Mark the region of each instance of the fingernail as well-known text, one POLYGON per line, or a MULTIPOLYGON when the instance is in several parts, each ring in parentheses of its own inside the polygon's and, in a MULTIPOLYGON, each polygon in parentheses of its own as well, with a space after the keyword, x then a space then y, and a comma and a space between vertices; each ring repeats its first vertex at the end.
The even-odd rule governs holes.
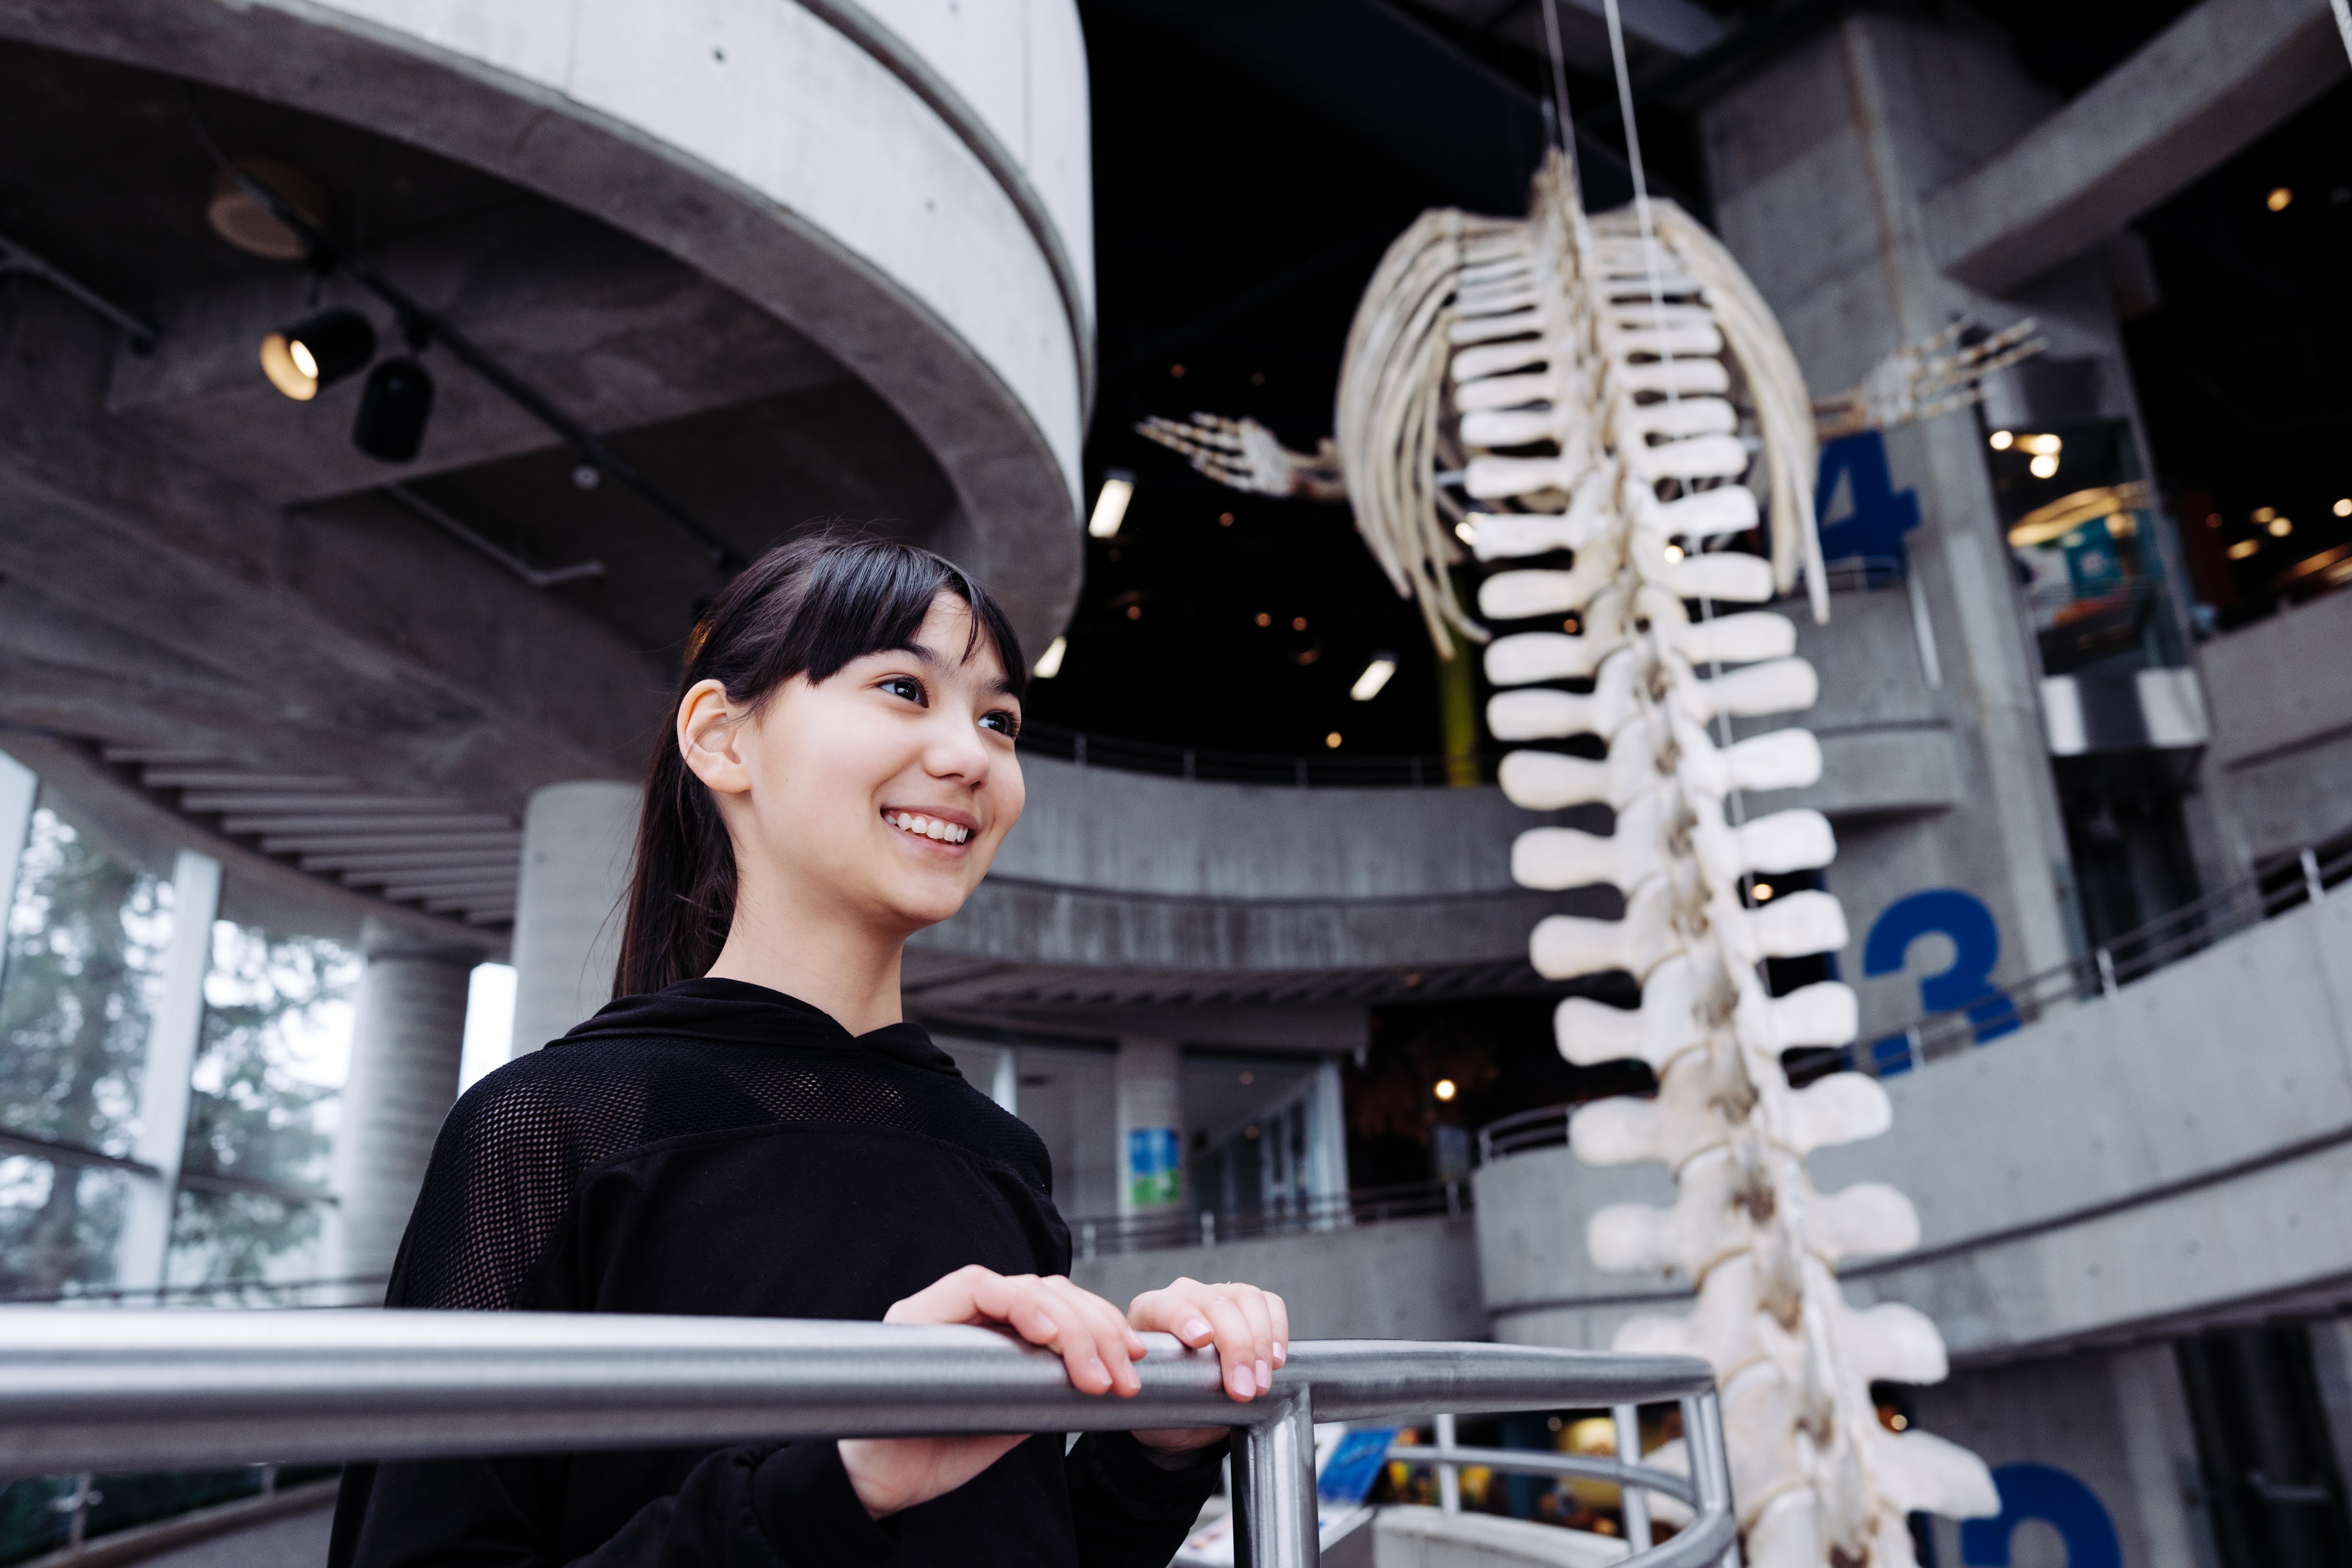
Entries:
POLYGON ((1267 1362, 1262 1359, 1255 1363, 1255 1374, 1256 1385, 1261 1388, 1271 1389, 1271 1370, 1267 1362))
POLYGON ((1100 1378, 1107 1387, 1113 1384, 1114 1380, 1107 1365, 1099 1357, 1090 1358, 1089 1363, 1093 1375, 1100 1378))
POLYGON ((1275 1365, 1279 1366, 1286 1363, 1286 1342, 1276 1342, 1271 1348, 1275 1365))
POLYGON ((1189 1341, 1207 1335, 1211 1332, 1211 1325, 1203 1319, 1196 1317, 1185 1322, 1179 1331, 1180 1338, 1189 1341))
POLYGON ((1230 1373, 1229 1381, 1234 1395, 1238 1398, 1246 1399, 1254 1397, 1256 1389, 1250 1368, 1246 1365, 1236 1365, 1230 1373))

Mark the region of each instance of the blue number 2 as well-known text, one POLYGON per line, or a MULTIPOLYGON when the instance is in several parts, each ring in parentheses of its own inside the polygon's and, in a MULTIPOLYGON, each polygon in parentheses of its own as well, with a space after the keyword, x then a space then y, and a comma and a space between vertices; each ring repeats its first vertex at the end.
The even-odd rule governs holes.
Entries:
POLYGON ((2068 1568, 2122 1568, 2123 1557, 2113 1519, 2096 1495, 2083 1481, 2063 1469, 2042 1464, 2018 1462, 1992 1471, 2003 1509, 1999 1517, 1962 1521, 1959 1532, 1962 1562, 1973 1568, 2004 1568, 2011 1562, 2011 1539, 2016 1528, 2027 1520, 2042 1520, 2055 1528, 2065 1544, 2068 1568))
MULTIPOLYGON (((1991 994, 1990 975, 2000 956, 2000 939, 1993 916, 1984 901, 1959 889, 1926 889, 1905 897, 1883 911, 1871 927, 1864 943, 1864 973, 1871 977, 1901 972, 1913 942, 1932 932, 1949 937, 1956 950, 1951 964, 1941 973, 1921 979, 1921 1003, 1925 1011, 1935 1014, 1967 1006, 1978 1043, 1988 1042, 2021 1027, 2011 1000, 1991 994)), ((1906 1037, 1897 1035, 1874 1043, 1871 1050, 1882 1076, 1906 1069, 1910 1062, 1906 1037)))

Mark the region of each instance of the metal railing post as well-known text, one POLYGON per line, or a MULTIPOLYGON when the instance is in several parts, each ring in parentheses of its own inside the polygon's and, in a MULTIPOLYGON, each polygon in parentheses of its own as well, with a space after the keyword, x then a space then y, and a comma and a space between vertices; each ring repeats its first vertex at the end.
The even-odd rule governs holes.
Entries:
MULTIPOLYGON (((1681 1402, 1697 1510, 1701 1515, 1731 1508, 1730 1483, 1718 1394, 1711 1389, 1684 1397, 1681 1402)), ((1741 1557, 1736 1528, 1717 1562, 1724 1568, 1740 1568, 1741 1557)))
POLYGON ((1269 1421, 1237 1431, 1239 1449, 1234 1468, 1237 1568, 1318 1568, 1319 1547, 1315 1490, 1313 1420, 1307 1391, 1299 1389, 1280 1399, 1269 1421))
MULTIPOLYGON (((1628 1482, 1621 1485, 1621 1506, 1624 1529, 1624 1537, 1632 1552, 1637 1553, 1647 1551, 1653 1543, 1647 1493, 1640 1486, 1628 1482)), ((1642 1453, 1638 1406, 1629 1404, 1612 1407, 1619 1458, 1629 1465, 1640 1463, 1642 1453)))
MULTIPOLYGON (((1448 1515, 1460 1512, 1459 1467, 1448 1462, 1440 1462, 1436 1467, 1441 1510, 1448 1515)), ((1456 1445, 1455 1418, 1450 1412, 1434 1415, 1435 1445, 1442 1450, 1451 1449, 1456 1445)))
POLYGON ((2300 852, 2299 858, 2309 903, 2315 905, 2325 900, 2326 892, 2316 855, 2313 849, 2306 847, 2300 852))
POLYGON ((2119 991, 2116 969, 2110 950, 2103 945, 2095 950, 2096 965, 2103 994, 2109 997, 2115 996, 2119 991))

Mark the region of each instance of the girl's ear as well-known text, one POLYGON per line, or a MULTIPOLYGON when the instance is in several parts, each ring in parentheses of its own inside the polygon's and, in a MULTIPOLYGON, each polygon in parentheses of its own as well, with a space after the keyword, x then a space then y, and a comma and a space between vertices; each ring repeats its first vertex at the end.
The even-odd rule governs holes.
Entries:
POLYGON ((738 737, 745 715, 730 701, 721 682, 707 679, 692 687, 682 699, 676 720, 676 741, 688 768, 713 791, 729 795, 747 793, 751 788, 751 777, 739 749, 738 737))

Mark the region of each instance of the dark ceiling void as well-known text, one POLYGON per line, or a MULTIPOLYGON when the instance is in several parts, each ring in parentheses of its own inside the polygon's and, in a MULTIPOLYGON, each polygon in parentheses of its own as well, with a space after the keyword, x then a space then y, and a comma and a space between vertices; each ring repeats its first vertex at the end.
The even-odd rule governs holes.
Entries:
MULTIPOLYGON (((1087 583, 1060 675, 1033 687, 1031 718, 1097 735, 1213 750, 1335 759, 1435 755, 1442 751, 1438 663, 1412 605, 1398 597, 1362 545, 1346 506, 1243 495, 1214 485, 1132 431, 1141 417, 1209 412, 1258 418, 1297 449, 1328 437, 1341 353, 1360 294, 1388 245, 1425 208, 1446 205, 1517 214, 1544 143, 1541 59, 1438 16, 1356 0, 1263 5, 1168 0, 1088 0, 1082 7, 1092 66, 1102 389, 1087 452, 1087 504, 1108 470, 1132 470, 1138 488, 1118 538, 1089 542, 1087 583), (1399 673, 1369 702, 1349 696, 1370 660, 1394 654, 1399 673)), ((1579 140, 1592 201, 1622 203, 1631 188, 1611 140, 1587 132, 1579 140)), ((1668 149, 1691 145, 1675 110, 1662 109, 1654 140, 1668 149)), ((1696 187, 1691 157, 1669 153, 1660 166, 1684 188, 1696 187)), ((1572 100, 1601 100, 1607 84, 1577 72, 1572 100)))
POLYGON ((2179 521, 2195 596, 2224 627, 2268 614, 2277 604, 2352 582, 2352 393, 2343 368, 2352 361, 2352 302, 2343 285, 2352 274, 2352 83, 2340 87, 2135 226, 2151 253, 2161 301, 2126 322, 2126 342, 2162 495, 2179 521))

